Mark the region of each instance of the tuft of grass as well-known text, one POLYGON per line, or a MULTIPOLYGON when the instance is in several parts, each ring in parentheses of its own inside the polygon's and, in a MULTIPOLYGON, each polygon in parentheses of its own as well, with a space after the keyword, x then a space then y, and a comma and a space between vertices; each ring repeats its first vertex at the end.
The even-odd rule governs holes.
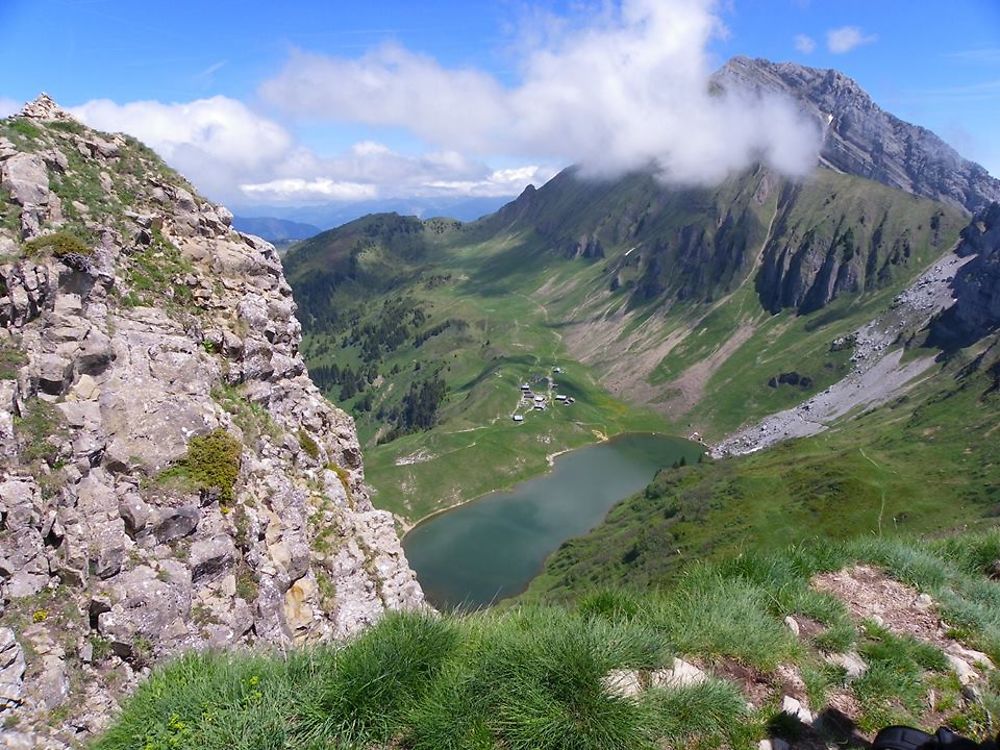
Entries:
POLYGON ((745 721, 746 699, 734 684, 717 680, 710 680, 703 683, 669 690, 650 690, 644 697, 642 707, 647 714, 652 738, 665 737, 683 748, 693 738, 700 738, 709 746, 729 737, 745 721))
POLYGON ((301 723, 305 737, 318 742, 320 738, 336 737, 345 742, 363 745, 388 742, 398 731, 402 716, 422 695, 458 644, 459 632, 448 622, 429 615, 405 615, 393 614, 385 617, 376 628, 365 634, 337 654, 333 667, 318 689, 314 698, 302 706, 301 723))
POLYGON ((189 441, 186 455, 178 464, 163 471, 157 477, 157 483, 171 483, 178 480, 201 492, 216 492, 221 503, 231 503, 234 498, 234 488, 239 475, 242 450, 242 445, 222 428, 218 428, 207 434, 194 437, 189 441))
POLYGON ((694 568, 674 592, 655 603, 649 618, 677 652, 714 659, 729 658, 768 672, 795 655, 799 647, 794 637, 779 619, 768 611, 769 597, 768 589, 741 578, 725 578, 709 567, 694 568))
POLYGON ((25 243, 24 248, 26 254, 30 257, 38 257, 46 255, 51 255, 57 258, 63 258, 73 255, 88 256, 93 254, 93 250, 85 241, 75 234, 67 231, 61 231, 35 238, 25 243))
POLYGON ((23 365, 27 363, 27 355, 19 349, 0 342, 0 380, 12 380, 17 378, 18 371, 23 365))

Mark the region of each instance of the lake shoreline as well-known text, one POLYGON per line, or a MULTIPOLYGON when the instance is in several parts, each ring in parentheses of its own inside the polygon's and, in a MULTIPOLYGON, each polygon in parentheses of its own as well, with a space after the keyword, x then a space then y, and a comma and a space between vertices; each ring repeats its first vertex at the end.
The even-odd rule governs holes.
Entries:
POLYGON ((667 437, 679 437, 668 433, 652 431, 640 431, 636 432, 628 431, 609 435, 602 432, 592 431, 596 438, 593 442, 588 442, 577 447, 565 448, 546 455, 546 467, 544 471, 520 478, 511 483, 488 490, 472 498, 454 503, 431 512, 410 523, 402 519, 395 512, 393 515, 402 530, 400 537, 401 544, 411 531, 437 517, 481 500, 495 493, 511 490, 519 484, 551 473, 554 468, 556 459, 562 456, 576 451, 610 442, 623 437, 633 435, 643 435, 667 437))

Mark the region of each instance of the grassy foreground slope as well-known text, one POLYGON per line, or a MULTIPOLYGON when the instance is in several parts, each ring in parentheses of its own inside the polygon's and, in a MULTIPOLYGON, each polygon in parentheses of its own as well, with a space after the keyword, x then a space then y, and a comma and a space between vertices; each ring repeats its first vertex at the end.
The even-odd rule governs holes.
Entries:
POLYGON ((965 690, 953 668, 955 653, 973 662, 1000 658, 1000 586, 985 575, 1000 554, 1000 533, 990 532, 931 542, 906 543, 881 539, 804 546, 692 568, 674 587, 642 596, 603 592, 583 599, 574 607, 531 607, 464 615, 393 614, 347 645, 323 645, 282 655, 244 652, 190 654, 157 669, 126 704, 119 719, 95 745, 95 750, 386 748, 421 750, 632 750, 644 748, 753 747, 766 736, 859 748, 879 728, 895 721, 932 728, 942 723, 979 738, 989 732, 991 715, 1000 708, 1000 681, 992 669, 970 663, 975 691, 965 690), (880 624, 833 584, 840 580, 868 581, 897 598, 885 601, 880 624), (785 696, 793 697, 821 718, 815 722, 781 712, 785 696), (669 682, 677 656, 699 667, 693 679, 669 682), (849 652, 857 658, 850 670, 825 656, 849 652), (784 621, 790 617, 802 625, 797 636, 784 621), (942 636, 939 616, 951 628, 942 636))
POLYGON ((573 598, 594 587, 618 585, 639 589, 659 585, 675 576, 688 561, 730 556, 746 549, 766 549, 805 539, 845 539, 861 534, 877 536, 940 531, 961 527, 993 524, 1000 511, 1000 450, 1000 342, 995 338, 959 355, 934 376, 903 397, 819 435, 782 444, 756 454, 660 472, 646 490, 614 507, 602 525, 586 536, 568 541, 548 560, 544 572, 532 582, 525 598, 573 598))

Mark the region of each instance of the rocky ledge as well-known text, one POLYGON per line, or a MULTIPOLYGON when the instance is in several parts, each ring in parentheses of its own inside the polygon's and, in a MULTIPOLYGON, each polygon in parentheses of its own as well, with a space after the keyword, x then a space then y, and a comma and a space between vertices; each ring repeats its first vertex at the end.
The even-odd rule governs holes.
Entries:
POLYGON ((422 607, 423 595, 403 555, 390 514, 372 508, 352 419, 325 400, 310 380, 299 352, 300 328, 277 254, 271 244, 232 229, 230 212, 201 198, 149 150, 127 136, 95 133, 43 97, 0 125, 0 732, 8 747, 61 747, 79 743, 106 724, 118 702, 154 663, 185 649, 253 644, 269 648, 349 635, 375 621, 385 609, 422 607))

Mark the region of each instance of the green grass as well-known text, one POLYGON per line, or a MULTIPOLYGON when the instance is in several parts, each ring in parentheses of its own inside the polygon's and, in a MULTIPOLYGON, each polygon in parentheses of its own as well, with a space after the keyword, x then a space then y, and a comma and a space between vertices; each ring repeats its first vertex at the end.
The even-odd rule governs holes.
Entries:
POLYGON ((27 355, 20 349, 10 344, 0 343, 0 380, 11 380, 16 379, 18 371, 23 365, 27 363, 27 355))
POLYGON ((975 646, 988 643, 1000 611, 999 587, 968 561, 1000 546, 1000 530, 939 541, 872 540, 796 547, 695 566, 679 584, 653 592, 602 591, 573 606, 520 606, 463 615, 391 614, 370 630, 342 645, 328 644, 277 654, 241 651, 189 654, 156 669, 124 706, 114 725, 94 744, 95 750, 198 748, 209 750, 405 747, 415 750, 586 749, 751 746, 772 732, 790 738, 803 729, 778 712, 783 688, 774 671, 778 664, 798 666, 816 711, 833 692, 850 694, 861 708, 856 723, 867 733, 895 720, 922 727, 929 721, 944 722, 980 737, 989 730, 981 705, 997 705, 996 679, 980 685, 981 702, 967 703, 938 648, 862 621, 838 648, 859 650, 869 667, 865 675, 849 683, 840 670, 825 664, 817 643, 793 638, 781 619, 788 614, 807 615, 829 630, 846 620, 844 605, 810 588, 812 575, 857 563, 882 565, 889 574, 941 600, 948 593, 965 607, 980 607, 980 615, 968 621, 964 639, 975 646), (722 675, 684 688, 646 689, 633 699, 606 690, 603 679, 613 670, 634 670, 642 683, 678 655, 722 675), (725 678, 736 664, 755 674, 768 692, 749 710, 739 684, 725 678), (928 710, 929 691, 935 691, 935 712, 928 710), (982 588, 995 592, 987 604, 982 588), (959 545, 971 555, 954 555, 959 545))

